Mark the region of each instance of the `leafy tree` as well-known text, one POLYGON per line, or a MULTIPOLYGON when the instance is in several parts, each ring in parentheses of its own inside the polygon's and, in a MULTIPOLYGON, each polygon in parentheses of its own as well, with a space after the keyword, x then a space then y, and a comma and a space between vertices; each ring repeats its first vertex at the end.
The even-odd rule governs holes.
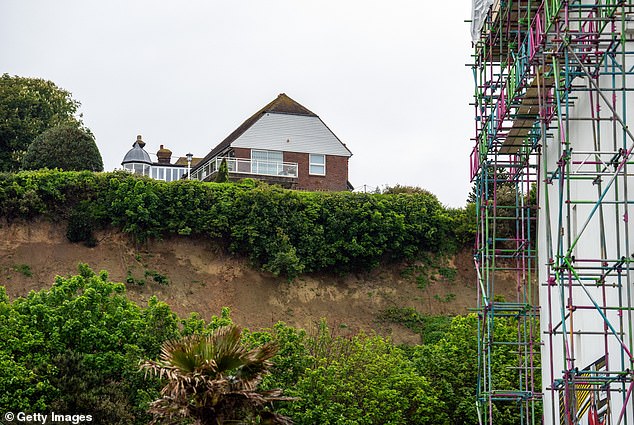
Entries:
POLYGON ((449 424, 445 404, 427 378, 419 374, 403 349, 394 345, 386 338, 361 334, 348 338, 337 336, 322 322, 314 335, 279 324, 273 329, 273 337, 280 345, 279 353, 273 360, 275 364, 271 374, 265 380, 265 386, 278 386, 284 388, 288 395, 294 396, 298 399, 279 410, 293 419, 296 424, 345 424, 349 425, 418 424, 449 424))
POLYGON ((37 136, 27 150, 22 161, 23 168, 32 170, 46 168, 52 169, 57 168, 66 171, 103 171, 103 164, 101 155, 98 149, 93 136, 88 132, 73 125, 61 125, 49 129, 37 136))
POLYGON ((382 193, 385 194, 403 194, 401 193, 410 194, 424 194, 433 197, 437 199, 436 196, 426 189, 417 186, 413 186, 397 184, 393 186, 386 186, 382 193))
POLYGON ((12 76, 5 73, 0 78, 0 171, 13 172, 18 170, 22 159, 28 148, 37 136, 49 128, 62 124, 70 124, 79 128, 83 123, 75 115, 81 103, 72 98, 71 93, 56 86, 53 82, 41 79, 12 76))
POLYGON ((224 423, 258 417, 271 423, 286 424, 293 423, 286 418, 267 410, 266 404, 275 400, 289 400, 280 396, 281 390, 258 391, 257 386, 272 365, 270 361, 277 351, 277 347, 273 342, 251 349, 241 342, 241 329, 234 325, 229 325, 217 329, 208 336, 191 335, 181 339, 164 343, 159 361, 146 361, 142 367, 151 374, 167 379, 167 383, 161 392, 161 397, 150 404, 150 412, 170 421, 182 416, 193 419, 198 424, 220 425, 224 423))
POLYGON ((80 265, 80 275, 64 278, 58 277, 51 289, 30 293, 28 297, 9 302, 4 288, 0 287, 0 411, 31 411, 82 412, 92 414, 95 423, 127 424, 148 423, 147 403, 158 395, 160 387, 157 380, 146 381, 138 368, 140 358, 157 357, 163 342, 178 336, 178 319, 165 304, 153 298, 143 310, 126 297, 124 284, 109 282, 106 272, 96 275, 85 265, 80 265))
POLYGON ((223 158, 218 170, 218 173, 216 177, 215 182, 220 183, 225 183, 229 181, 229 175, 227 163, 226 158, 223 158))

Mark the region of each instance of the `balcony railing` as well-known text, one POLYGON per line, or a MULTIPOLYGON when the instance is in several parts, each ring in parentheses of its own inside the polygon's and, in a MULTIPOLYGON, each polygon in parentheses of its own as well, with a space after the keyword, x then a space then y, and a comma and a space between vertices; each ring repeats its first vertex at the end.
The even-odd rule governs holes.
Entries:
POLYGON ((218 157, 210 160, 192 174, 193 178, 201 180, 218 171, 223 160, 226 160, 229 173, 245 174, 294 178, 298 178, 298 164, 288 162, 257 160, 242 158, 218 157))

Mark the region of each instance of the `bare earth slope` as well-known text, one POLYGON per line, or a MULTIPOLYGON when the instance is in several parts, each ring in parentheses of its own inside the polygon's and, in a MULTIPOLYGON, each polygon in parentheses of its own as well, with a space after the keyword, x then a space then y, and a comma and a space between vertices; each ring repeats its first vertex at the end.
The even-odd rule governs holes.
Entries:
POLYGON ((96 236, 100 243, 94 248, 68 242, 65 236, 65 225, 42 221, 0 226, 0 285, 5 286, 11 299, 26 295, 31 291, 50 287, 56 275, 76 275, 78 262, 87 263, 94 271, 107 270, 112 281, 126 282, 130 298, 142 305, 153 295, 166 302, 181 316, 198 311, 207 321, 213 314, 218 315, 224 306, 230 307, 235 322, 251 329, 267 328, 281 320, 293 326, 308 328, 323 317, 343 333, 372 330, 391 335, 396 342, 417 343, 418 337, 403 327, 378 321, 377 314, 390 307, 412 307, 425 314, 463 314, 476 305, 476 283, 470 254, 466 252, 448 260, 447 267, 454 269, 456 276, 448 280, 434 275, 425 289, 420 289, 412 276, 407 277, 403 266, 376 269, 361 275, 333 276, 320 274, 304 276, 291 282, 254 269, 244 259, 226 255, 208 241, 184 237, 150 242, 139 248, 124 235, 114 232, 103 232, 96 236), (160 284, 152 279, 153 271, 169 279, 169 284, 160 284))

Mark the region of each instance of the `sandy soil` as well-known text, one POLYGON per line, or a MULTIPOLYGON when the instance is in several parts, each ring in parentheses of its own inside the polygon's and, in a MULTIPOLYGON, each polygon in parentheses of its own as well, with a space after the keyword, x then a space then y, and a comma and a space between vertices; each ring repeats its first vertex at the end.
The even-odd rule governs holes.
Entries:
MULTIPOLYGON (((151 242, 139 248, 125 236, 115 232, 103 232, 98 235, 99 244, 93 248, 68 242, 65 236, 65 225, 43 222, 3 225, 0 229, 0 285, 4 285, 11 298, 27 295, 29 291, 49 288, 56 275, 66 276, 76 273, 78 262, 87 263, 94 271, 107 270, 112 281, 124 282, 129 274, 137 280, 147 280, 144 285, 126 283, 129 297, 142 305, 153 295, 166 302, 181 316, 197 311, 206 319, 219 314, 223 306, 230 307, 234 322, 251 329, 267 328, 280 320, 294 326, 309 328, 323 317, 342 334, 373 330, 385 335, 391 335, 396 343, 418 343, 419 337, 401 326, 383 323, 376 318, 379 313, 388 307, 412 307, 425 314, 463 314, 476 305, 476 283, 471 256, 467 251, 448 260, 447 266, 456 268, 457 276, 449 281, 437 275, 424 290, 418 288, 414 278, 403 275, 404 265, 377 269, 361 275, 331 276, 322 274, 304 276, 291 282, 254 269, 244 259, 226 255, 208 241, 183 237, 151 242), (170 279, 169 285, 162 285, 145 276, 147 271, 155 271, 170 279)), ((511 283, 507 289, 511 300, 513 288, 511 283)))

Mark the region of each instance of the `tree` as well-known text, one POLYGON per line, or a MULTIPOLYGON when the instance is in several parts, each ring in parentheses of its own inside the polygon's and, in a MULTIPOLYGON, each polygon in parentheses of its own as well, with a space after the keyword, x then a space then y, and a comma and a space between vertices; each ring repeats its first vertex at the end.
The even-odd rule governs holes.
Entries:
POLYGON ((432 424, 445 425, 449 423, 445 402, 427 378, 417 372, 405 349, 394 345, 389 339, 380 336, 360 334, 350 337, 339 336, 322 321, 315 332, 308 334, 302 330, 296 330, 280 323, 275 326, 273 336, 280 346, 279 354, 274 358, 276 364, 262 386, 269 387, 283 387, 288 395, 297 397, 296 401, 280 408, 279 412, 288 415, 297 424, 398 425, 403 424, 432 424))
POLYGON ((157 357, 163 342, 179 336, 179 320, 166 304, 151 297, 146 308, 142 308, 127 298, 124 284, 110 282, 105 271, 97 275, 85 265, 79 265, 80 275, 64 278, 58 276, 50 289, 31 293, 25 298, 18 298, 10 302, 3 287, 0 288, 0 411, 28 410, 91 414, 94 422, 118 425, 148 424, 147 403, 159 395, 160 386, 158 380, 147 381, 138 370, 139 359, 157 357))
POLYGON ((411 186, 397 184, 393 186, 386 186, 382 193, 385 194, 424 194, 433 197, 437 199, 436 195, 435 195, 426 189, 416 186, 411 186))
POLYGON ((215 182, 220 183, 224 183, 229 181, 229 175, 227 163, 226 158, 223 158, 218 170, 218 174, 217 174, 215 182))
POLYGON ((265 405, 274 400, 290 400, 281 396, 281 390, 258 391, 257 387, 272 365, 270 359, 277 353, 277 345, 270 343, 251 349, 242 343, 241 329, 233 324, 218 328, 207 336, 193 335, 164 343, 159 361, 146 361, 141 367, 151 374, 169 380, 161 392, 161 397, 150 404, 150 412, 170 421, 182 417, 194 419, 196 424, 220 425, 228 421, 260 418, 263 423, 292 424, 288 418, 266 410, 265 405))
POLYGON ((67 171, 79 171, 83 170, 94 171, 103 171, 103 161, 93 136, 87 131, 70 124, 57 126, 49 129, 38 136, 29 147, 24 156, 22 163, 24 169, 58 168, 67 171))
POLYGON ((83 126, 81 120, 74 117, 81 103, 72 98, 71 93, 56 86, 53 82, 41 79, 20 77, 3 74, 0 80, 0 171, 7 172, 18 171, 22 158, 35 138, 47 129, 62 124, 71 124, 77 127, 83 126))

